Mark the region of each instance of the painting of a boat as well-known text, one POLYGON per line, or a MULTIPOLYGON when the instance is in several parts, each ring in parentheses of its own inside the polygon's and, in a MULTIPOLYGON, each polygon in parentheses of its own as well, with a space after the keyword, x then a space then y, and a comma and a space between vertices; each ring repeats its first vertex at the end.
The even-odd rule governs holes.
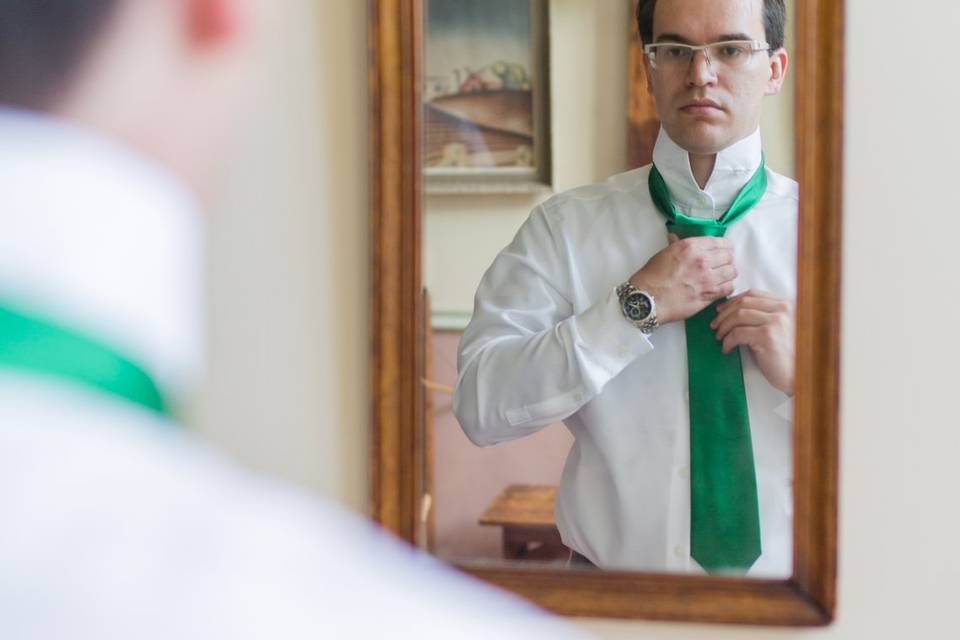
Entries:
POLYGON ((494 90, 441 97, 426 104, 425 119, 426 142, 424 151, 426 167, 462 167, 533 166, 533 128, 530 91, 494 90))
POLYGON ((538 40, 536 30, 538 7, 545 8, 541 0, 428 0, 426 16, 425 83, 423 89, 424 168, 428 179, 434 175, 459 177, 509 175, 535 180, 541 175, 545 149, 540 149, 545 125, 542 85, 544 56, 535 50, 538 40))

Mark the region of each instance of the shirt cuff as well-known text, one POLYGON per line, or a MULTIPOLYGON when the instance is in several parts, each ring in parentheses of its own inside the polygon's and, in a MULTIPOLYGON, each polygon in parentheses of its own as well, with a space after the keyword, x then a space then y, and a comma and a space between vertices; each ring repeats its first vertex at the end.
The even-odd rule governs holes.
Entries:
POLYGON ((618 296, 615 290, 609 293, 607 297, 574 318, 576 331, 584 354, 598 370, 600 379, 595 379, 597 389, 618 374, 638 357, 653 350, 653 345, 649 338, 623 316, 618 296))

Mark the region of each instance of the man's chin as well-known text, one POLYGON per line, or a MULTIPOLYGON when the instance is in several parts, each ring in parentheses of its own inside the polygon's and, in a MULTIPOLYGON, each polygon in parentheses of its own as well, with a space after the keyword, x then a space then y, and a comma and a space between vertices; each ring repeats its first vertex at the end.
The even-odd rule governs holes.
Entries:
POLYGON ((674 142, 689 153, 699 155, 717 154, 733 144, 734 139, 729 130, 705 123, 698 123, 693 126, 687 126, 675 134, 667 130, 674 142))

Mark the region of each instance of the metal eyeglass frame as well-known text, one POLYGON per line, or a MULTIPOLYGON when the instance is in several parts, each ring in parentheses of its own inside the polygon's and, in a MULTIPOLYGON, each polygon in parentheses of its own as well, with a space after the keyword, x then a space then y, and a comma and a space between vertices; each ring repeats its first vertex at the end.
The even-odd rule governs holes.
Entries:
POLYGON ((714 62, 710 57, 707 50, 714 47, 725 45, 749 45, 751 53, 771 50, 769 44, 764 41, 754 40, 727 40, 699 45, 692 45, 676 42, 667 42, 655 43, 644 45, 643 50, 650 60, 652 68, 657 69, 656 54, 657 47, 679 47, 690 51, 690 64, 694 60, 695 56, 698 51, 703 51, 706 59, 711 68, 714 68, 714 62))

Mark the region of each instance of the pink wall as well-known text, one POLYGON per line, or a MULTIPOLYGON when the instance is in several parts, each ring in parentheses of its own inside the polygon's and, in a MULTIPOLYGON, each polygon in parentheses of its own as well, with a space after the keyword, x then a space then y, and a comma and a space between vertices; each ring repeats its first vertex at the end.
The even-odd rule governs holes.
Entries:
MULTIPOLYGON (((552 425, 531 436, 490 448, 480 448, 471 443, 463 433, 452 412, 452 395, 433 391, 435 488, 434 503, 435 514, 436 554, 448 558, 501 558, 501 532, 499 527, 479 526, 476 521, 490 502, 503 488, 512 483, 557 484, 573 438, 562 424, 552 425)), ((434 381, 453 386, 456 381, 456 359, 460 332, 435 331, 432 337, 432 377, 434 381)))

